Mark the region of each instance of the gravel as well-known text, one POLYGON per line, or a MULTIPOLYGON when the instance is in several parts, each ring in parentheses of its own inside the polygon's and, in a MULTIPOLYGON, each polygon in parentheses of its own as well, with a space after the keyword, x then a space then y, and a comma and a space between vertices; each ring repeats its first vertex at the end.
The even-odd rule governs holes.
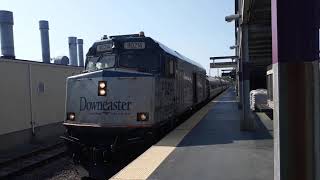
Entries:
MULTIPOLYGON (((79 165, 75 165, 72 160, 70 156, 65 156, 50 162, 49 163, 30 171, 26 172, 23 174, 10 179, 17 180, 21 179, 26 180, 86 180, 90 179, 87 171, 83 167, 79 165)), ((111 177, 142 153, 150 146, 148 145, 141 145, 139 146, 131 146, 129 152, 125 152, 119 154, 119 159, 113 163, 105 167, 97 169, 96 172, 103 172, 104 176, 97 176, 100 177, 105 177, 102 179, 107 179, 111 177)))
POLYGON ((63 157, 59 159, 57 159, 57 160, 38 168, 28 172, 25 174, 13 178, 13 180, 18 180, 22 179, 27 180, 45 180, 43 179, 50 180, 70 180, 87 179, 85 178, 89 176, 88 175, 87 171, 80 166, 74 164, 70 157, 63 157))

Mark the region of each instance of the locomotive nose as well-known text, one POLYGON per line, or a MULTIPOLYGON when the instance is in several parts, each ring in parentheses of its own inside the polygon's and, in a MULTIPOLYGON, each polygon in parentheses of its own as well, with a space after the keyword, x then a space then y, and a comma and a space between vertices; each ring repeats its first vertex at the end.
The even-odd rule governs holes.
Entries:
POLYGON ((87 76, 83 76, 69 79, 67 87, 66 120, 70 123, 74 123, 92 125, 97 125, 107 127, 134 127, 152 125, 154 97, 155 96, 154 85, 154 77, 140 73, 117 72, 101 72, 93 77, 92 73, 87 76), (117 76, 111 76, 115 73, 117 73, 117 76))

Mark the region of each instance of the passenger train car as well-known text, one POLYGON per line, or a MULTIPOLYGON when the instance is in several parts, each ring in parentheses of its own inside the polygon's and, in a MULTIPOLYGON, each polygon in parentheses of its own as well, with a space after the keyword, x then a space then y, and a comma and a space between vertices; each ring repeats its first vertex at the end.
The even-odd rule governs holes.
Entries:
POLYGON ((64 125, 67 129, 67 134, 64 138, 68 143, 75 158, 81 161, 92 161, 105 160, 109 158, 110 154, 117 146, 148 137, 154 137, 162 127, 173 126, 179 116, 198 106, 224 90, 227 86, 227 82, 220 79, 206 77, 206 70, 195 62, 155 40, 141 34, 110 36, 94 43, 87 54, 84 73, 67 78, 66 117, 64 125))

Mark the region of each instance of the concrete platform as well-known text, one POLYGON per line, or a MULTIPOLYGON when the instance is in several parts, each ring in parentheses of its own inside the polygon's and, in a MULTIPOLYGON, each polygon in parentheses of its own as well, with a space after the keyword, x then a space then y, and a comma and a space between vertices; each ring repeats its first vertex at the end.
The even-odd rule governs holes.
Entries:
POLYGON ((229 89, 222 94, 207 105, 155 145, 148 150, 111 179, 180 179, 205 179, 228 180, 268 180, 273 179, 273 150, 272 127, 272 121, 262 120, 257 116, 257 130, 254 132, 244 132, 240 131, 240 115, 235 98, 235 94, 233 89, 229 89))

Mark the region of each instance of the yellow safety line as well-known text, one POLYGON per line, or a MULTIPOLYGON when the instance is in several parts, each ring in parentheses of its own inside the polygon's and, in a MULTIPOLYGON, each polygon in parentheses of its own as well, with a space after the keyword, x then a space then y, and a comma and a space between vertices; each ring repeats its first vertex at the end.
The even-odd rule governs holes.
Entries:
MULTIPOLYGON (((146 180, 156 169, 174 150, 181 141, 191 130, 193 128, 200 122, 213 106, 217 101, 212 101, 202 108, 182 124, 176 128, 172 131, 165 137, 156 144, 151 147, 128 165, 111 178, 111 180, 146 180)), ((216 99, 223 95, 226 91, 215 98, 216 99)))

